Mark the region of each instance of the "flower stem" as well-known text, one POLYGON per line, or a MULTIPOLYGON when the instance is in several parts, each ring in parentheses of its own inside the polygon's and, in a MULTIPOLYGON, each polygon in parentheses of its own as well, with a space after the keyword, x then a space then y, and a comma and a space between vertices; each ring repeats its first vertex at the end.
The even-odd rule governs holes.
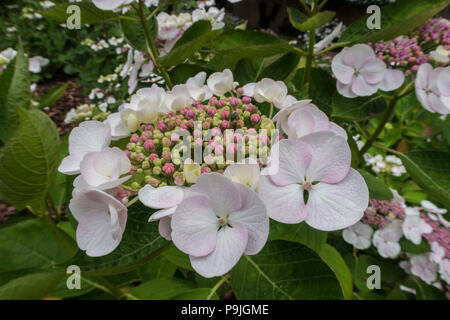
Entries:
POLYGON ((226 274, 225 276, 222 276, 221 280, 219 280, 216 284, 211 290, 210 294, 207 296, 206 300, 210 300, 219 288, 226 282, 227 282, 230 277, 230 274, 226 274))
POLYGON ((387 109, 384 114, 382 119, 375 131, 360 151, 359 156, 359 160, 361 160, 363 156, 372 146, 379 136, 383 130, 387 122, 389 121, 393 114, 395 107, 396 104, 399 99, 399 95, 395 94, 389 104, 387 109))
POLYGON ((309 39, 309 43, 307 59, 305 69, 305 73, 303 79, 302 87, 307 83, 309 83, 313 60, 314 60, 314 47, 316 39, 315 32, 315 30, 310 30, 309 39))
POLYGON ((169 89, 172 89, 173 86, 169 76, 165 68, 159 65, 158 60, 158 51, 155 45, 154 39, 152 37, 150 28, 147 22, 147 18, 144 15, 144 0, 139 0, 139 5, 138 12, 140 19, 141 23, 143 26, 146 39, 147 46, 147 50, 156 68, 159 70, 169 89))
POLYGON ((273 103, 271 103, 270 106, 269 119, 272 119, 274 108, 273 103))

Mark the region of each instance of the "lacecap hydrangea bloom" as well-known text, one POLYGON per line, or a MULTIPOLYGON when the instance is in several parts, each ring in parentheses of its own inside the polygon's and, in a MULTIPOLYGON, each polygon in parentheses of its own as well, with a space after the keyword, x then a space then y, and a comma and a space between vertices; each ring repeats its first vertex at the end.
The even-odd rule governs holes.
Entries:
POLYGON ((329 121, 328 117, 308 100, 298 101, 289 95, 285 84, 268 79, 242 87, 236 82, 230 69, 210 74, 200 73, 168 91, 156 86, 141 89, 104 122, 91 121, 82 123, 72 131, 69 140, 69 156, 64 159, 59 170, 67 174, 81 174, 75 179, 73 197, 70 207, 79 224, 77 231, 77 244, 91 256, 101 256, 112 252, 119 244, 126 227, 127 207, 130 197, 138 199, 149 208, 149 222, 159 221, 159 234, 189 256, 193 268, 204 277, 220 276, 230 271, 243 255, 255 255, 265 246, 269 232, 269 218, 286 223, 299 223, 303 221, 320 230, 338 230, 351 226, 361 219, 368 204, 368 189, 361 175, 350 167, 351 154, 344 129, 329 121), (268 102, 281 110, 273 120, 262 114, 258 106, 261 102, 268 102), (109 146, 113 140, 120 140, 120 145, 126 145, 123 150, 109 146))

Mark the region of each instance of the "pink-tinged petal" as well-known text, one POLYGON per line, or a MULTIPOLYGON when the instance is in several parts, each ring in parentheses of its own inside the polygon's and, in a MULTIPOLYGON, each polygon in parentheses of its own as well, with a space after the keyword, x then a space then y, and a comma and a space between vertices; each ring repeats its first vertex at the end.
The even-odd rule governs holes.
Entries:
POLYGON ((234 228, 238 226, 242 226, 246 228, 248 232, 248 244, 245 253, 251 255, 257 254, 264 246, 267 240, 269 232, 269 218, 266 212, 266 208, 264 204, 257 194, 252 190, 240 184, 238 187, 241 193, 243 202, 243 207, 239 210, 231 213, 228 220, 229 224, 234 228))
POLYGON ((279 149, 279 154, 273 152, 270 157, 279 156, 279 169, 277 173, 270 176, 272 182, 280 186, 285 186, 291 184, 300 183, 304 182, 305 173, 311 162, 311 151, 308 145, 299 140, 287 139, 279 141, 278 145, 279 149))
POLYGON ((306 106, 306 107, 296 110, 289 116, 288 121, 289 132, 288 135, 292 135, 294 132, 294 138, 299 138, 306 135, 319 131, 325 131, 330 129, 330 123, 326 114, 314 106, 306 106))
POLYGON ((313 182, 320 181, 328 183, 337 183, 346 177, 350 168, 351 160, 351 152, 346 139, 341 136, 329 131, 321 131, 301 138, 300 141, 304 142, 310 147, 312 156, 311 162, 305 173, 306 177, 309 182, 313 182))
POLYGON ((97 189, 102 190, 108 190, 112 189, 121 185, 130 179, 133 176, 124 176, 126 177, 119 178, 119 179, 104 183, 97 186, 96 187, 97 189))
POLYGON ((303 198, 303 188, 298 184, 292 184, 284 186, 279 186, 273 183, 269 177, 261 175, 259 187, 259 194, 266 206, 268 216, 273 219, 282 223, 293 224, 300 223, 306 219, 306 215, 305 206, 303 198))
POLYGON ((432 111, 442 114, 447 114, 449 113, 449 109, 445 106, 440 97, 437 96, 433 93, 431 93, 427 95, 427 104, 432 111))
POLYGON ((149 185, 147 185, 139 190, 139 199, 145 206, 156 209, 162 209, 174 207, 181 203, 183 201, 184 193, 183 188, 174 186, 166 186, 155 188, 149 185))
POLYGON ((428 77, 432 70, 433 70, 432 66, 428 63, 424 64, 422 64, 419 68, 417 73, 417 77, 415 82, 416 90, 417 88, 422 89, 426 89, 428 86, 428 77))
POLYGON ((369 199, 369 194, 367 186, 362 176, 355 169, 350 169, 350 172, 344 180, 337 184, 318 183, 310 189, 306 209, 308 215, 306 219, 307 224, 316 229, 327 231, 331 231, 343 229, 352 225, 359 221, 363 216, 364 212, 367 208, 369 199))
POLYGON ((64 158, 58 169, 58 171, 64 174, 69 175, 75 175, 80 173, 80 164, 83 159, 85 155, 85 153, 77 153, 75 154, 71 154, 64 158))
POLYGON ((82 192, 78 192, 76 197, 71 200, 69 207, 75 219, 79 222, 76 233, 77 242, 81 250, 85 250, 88 256, 96 257, 108 254, 114 250, 119 244, 126 226, 127 216, 127 209, 123 204, 108 194, 104 192, 96 190, 87 190, 82 192))
POLYGON ((69 154, 95 152, 103 150, 106 147, 108 147, 111 141, 111 129, 109 125, 98 121, 84 121, 77 127, 73 129, 69 137, 69 154))
POLYGON ((386 66, 384 62, 379 59, 375 57, 373 59, 366 61, 366 62, 361 69, 361 74, 366 82, 370 84, 376 84, 382 81, 386 70, 386 66))
POLYGON ((80 170, 81 174, 86 182, 90 185, 95 187, 106 183, 110 182, 111 178, 115 180, 114 178, 118 178, 118 173, 114 175, 117 177, 110 177, 108 173, 112 172, 114 168, 114 163, 116 163, 114 160, 110 159, 105 155, 103 156, 98 152, 92 152, 87 154, 83 159, 80 165, 80 170), (103 164, 109 169, 107 174, 102 174, 99 170, 103 164))
POLYGON ((446 111, 444 112, 442 112, 442 114, 446 114, 450 113, 450 96, 441 96, 441 101, 446 108, 446 111))
POLYGON ((420 89, 416 87, 416 96, 419 101, 424 108, 428 111, 434 113, 435 111, 429 107, 427 100, 427 96, 426 92, 422 89, 420 89))
POLYGON ((176 247, 187 254, 194 256, 205 256, 212 252, 216 246, 216 237, 219 226, 217 217, 210 201, 207 196, 191 196, 183 200, 183 201, 172 216, 171 226, 172 228, 172 239, 176 247))
POLYGON ((358 96, 370 96, 376 93, 378 89, 378 84, 373 85, 366 82, 363 76, 359 74, 355 79, 352 85, 352 91, 358 96))
POLYGON ((171 231, 172 233, 171 224, 171 217, 165 217, 160 220, 158 226, 160 235, 167 240, 169 241, 173 240, 171 238, 171 231))
POLYGON ((330 121, 330 126, 329 131, 331 131, 338 135, 342 136, 346 141, 348 138, 347 132, 341 127, 335 123, 331 122, 330 121))
POLYGON ((345 64, 349 66, 353 66, 356 70, 360 70, 368 61, 372 61, 375 56, 373 49, 369 46, 365 44, 357 44, 345 51, 345 55, 343 60, 345 64))
POLYGON ((256 85, 256 83, 249 83, 242 87, 242 88, 244 92, 242 93, 246 96, 253 97, 254 95, 254 89, 256 85))
POLYGON ((395 70, 390 69, 386 70, 385 75, 383 79, 380 84, 380 89, 383 91, 392 91, 397 89, 401 87, 405 80, 405 77, 402 71, 398 70, 395 70))
POLYGON ((346 84, 342 83, 339 81, 337 81, 337 89, 338 93, 347 98, 356 98, 357 96, 352 90, 353 81, 349 84, 346 84))
POLYGON ((94 5, 100 9, 103 10, 111 10, 115 9, 120 6, 127 2, 126 0, 93 0, 94 5))
POLYGON ((226 227, 221 229, 217 234, 217 242, 215 250, 209 255, 202 257, 198 257, 190 256, 191 265, 200 275, 206 278, 209 278, 222 275, 228 272, 237 264, 247 247, 248 237, 248 233, 246 228, 242 226, 232 228, 226 227))
POLYGON ((153 214, 150 217, 148 221, 148 222, 152 222, 160 220, 166 217, 168 217, 172 216, 175 212, 177 208, 177 206, 172 207, 167 209, 162 209, 157 211, 153 214))
POLYGON ((197 180, 195 185, 191 187, 193 192, 207 195, 211 202, 214 212, 218 214, 226 214, 237 210, 242 207, 242 201, 238 190, 236 184, 222 174, 214 173, 209 173, 205 174, 202 174, 197 180))
POLYGON ((440 92, 441 96, 446 96, 446 97, 450 96, 450 67, 446 67, 440 74, 438 78, 437 85, 438 88, 440 92))
POLYGON ((345 84, 350 84, 353 78, 353 77, 355 70, 351 64, 349 65, 344 62, 344 58, 347 52, 347 49, 344 49, 344 50, 337 55, 336 55, 332 61, 332 65, 331 65, 333 73, 339 81, 345 84))
POLYGON ((440 96, 440 92, 438 88, 438 80, 440 76, 440 75, 444 69, 444 68, 439 67, 434 69, 428 74, 428 88, 432 90, 432 91, 435 95, 440 96))
POLYGON ((312 104, 310 104, 311 100, 303 100, 301 101, 297 101, 289 106, 284 108, 277 113, 273 118, 273 121, 276 122, 277 127, 280 131, 280 133, 286 133, 289 131, 288 122, 288 118, 292 112, 307 106, 312 106, 312 104))

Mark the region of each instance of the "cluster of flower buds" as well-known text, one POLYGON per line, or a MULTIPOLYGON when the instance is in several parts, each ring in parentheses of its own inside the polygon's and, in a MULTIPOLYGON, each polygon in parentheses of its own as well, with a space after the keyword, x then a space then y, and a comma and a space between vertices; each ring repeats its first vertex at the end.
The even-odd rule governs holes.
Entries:
POLYGON ((410 38, 402 36, 394 39, 394 40, 387 42, 382 41, 374 44, 370 43, 368 44, 374 49, 376 54, 379 59, 390 65, 401 68, 405 70, 405 75, 407 76, 417 71, 420 65, 429 62, 429 56, 424 53, 417 38, 410 38))
POLYGON ((231 97, 224 99, 210 98, 207 105, 196 102, 191 106, 166 114, 161 114, 154 123, 142 124, 139 132, 132 135, 125 151, 130 160, 132 165, 130 174, 135 176, 130 182, 130 187, 135 190, 139 190, 145 183, 155 187, 170 185, 184 186, 192 185, 201 173, 218 172, 222 173, 227 165, 249 157, 258 158, 261 165, 266 161, 269 153, 273 138, 277 138, 274 123, 261 113, 250 97, 245 96, 241 98, 231 97))

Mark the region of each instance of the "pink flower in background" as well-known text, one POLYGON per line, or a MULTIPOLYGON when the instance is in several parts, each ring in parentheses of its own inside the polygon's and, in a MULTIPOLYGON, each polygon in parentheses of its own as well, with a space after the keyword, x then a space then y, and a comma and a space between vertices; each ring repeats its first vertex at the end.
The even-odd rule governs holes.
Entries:
POLYGON ((399 220, 394 220, 388 225, 382 229, 375 231, 372 241, 373 245, 377 248, 379 254, 384 258, 395 258, 401 253, 401 248, 399 242, 403 235, 402 230, 402 222, 399 220))
POLYGON ((262 175, 260 179, 259 193, 266 205, 269 217, 282 223, 295 224, 304 221, 313 228, 326 231, 339 230, 350 226, 359 221, 368 205, 369 197, 367 185, 361 175, 355 170, 350 167, 351 153, 348 144, 344 138, 331 132, 324 131, 314 133, 297 140, 288 139, 279 141, 279 172, 270 176, 262 175))
POLYGON ((439 67, 434 69, 431 65, 427 63, 420 66, 415 83, 416 95, 423 107, 427 110, 433 113, 447 114, 450 113, 450 107, 448 99, 444 95, 448 93, 450 94, 448 87, 447 87, 449 79, 447 70, 441 79, 440 76, 444 70, 450 69, 450 67, 445 69, 439 67), (438 86, 438 80, 440 81, 438 86), (442 93, 440 89, 443 89, 442 93))
POLYGON ((357 223, 344 230, 342 235, 344 240, 348 243, 352 244, 356 248, 360 250, 368 249, 371 244, 371 240, 374 230, 368 225, 364 224, 358 221, 357 223))
POLYGON ((401 71, 388 69, 383 61, 377 58, 372 48, 364 44, 358 44, 352 47, 343 49, 332 61, 332 70, 337 79, 337 89, 340 94, 348 98, 354 98, 360 96, 370 96, 374 94, 380 89, 384 91, 392 91, 398 88, 403 84, 405 77, 401 71))
POLYGON ((117 8, 122 5, 127 4, 133 1, 134 0, 92 0, 95 6, 102 10, 113 10, 117 8))
POLYGON ((192 266, 200 275, 208 278, 225 274, 237 263, 243 254, 253 255, 258 253, 266 243, 269 231, 269 219, 266 214, 266 210, 263 203, 255 192, 241 184, 233 182, 221 174, 215 173, 208 173, 200 176, 195 185, 189 189, 183 201, 178 206, 172 217, 172 239, 177 248, 189 255, 192 266))

